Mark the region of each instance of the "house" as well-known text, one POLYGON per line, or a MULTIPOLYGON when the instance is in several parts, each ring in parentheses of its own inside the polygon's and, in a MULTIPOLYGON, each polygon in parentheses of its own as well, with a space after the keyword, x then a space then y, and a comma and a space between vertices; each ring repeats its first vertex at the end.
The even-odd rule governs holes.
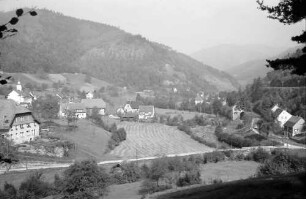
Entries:
POLYGON ((31 111, 26 108, 21 106, 17 106, 15 102, 11 100, 0 100, 0 136, 7 139, 11 141, 15 144, 21 144, 19 143, 29 142, 33 140, 39 136, 39 127, 40 123, 33 115, 31 111))
POLYGON ((303 118, 295 116, 292 116, 284 125, 284 127, 285 131, 289 133, 289 137, 290 135, 291 137, 297 135, 297 134, 301 134, 303 127, 305 123, 305 120, 303 118))
POLYGON ((134 112, 127 112, 123 114, 120 118, 121 121, 136 121, 138 118, 138 113, 134 112))
POLYGON ((232 108, 232 120, 240 119, 241 112, 242 114, 244 111, 236 105, 235 104, 232 108))
POLYGON ((139 119, 141 120, 145 120, 153 118, 155 115, 155 110, 154 106, 146 106, 140 105, 139 108, 139 119))
POLYGON ((93 111, 96 110, 97 110, 98 114, 103 115, 105 115, 106 103, 102 100, 104 99, 82 99, 81 102, 85 107, 87 115, 88 116, 92 115, 93 111))
POLYGON ((195 105, 200 104, 202 104, 204 102, 203 98, 199 95, 197 95, 195 99, 195 105))
POLYGON ((278 122, 280 126, 281 127, 283 128, 285 123, 292 117, 292 115, 286 111, 280 108, 276 108, 274 106, 272 110, 271 108, 273 116, 276 118, 276 122, 278 122), (274 109, 274 113, 273 111, 274 109))
POLYGON ((72 113, 74 117, 81 119, 87 118, 86 117, 86 109, 84 105, 85 104, 79 103, 61 103, 60 106, 59 113, 59 117, 67 117, 69 113, 72 113))
POLYGON ((16 89, 11 91, 6 97, 7 99, 15 101, 18 105, 23 105, 21 106, 27 107, 32 104, 32 101, 35 100, 36 100, 36 98, 31 92, 27 92, 23 91, 22 86, 20 83, 20 81, 19 80, 16 86, 16 89))
POLYGON ((135 101, 128 101, 124 107, 123 110, 124 108, 124 112, 130 112, 134 113, 138 112, 139 108, 139 103, 135 101))
POLYGON ((86 95, 86 99, 93 99, 94 95, 94 93, 90 91, 91 92, 87 92, 86 95))

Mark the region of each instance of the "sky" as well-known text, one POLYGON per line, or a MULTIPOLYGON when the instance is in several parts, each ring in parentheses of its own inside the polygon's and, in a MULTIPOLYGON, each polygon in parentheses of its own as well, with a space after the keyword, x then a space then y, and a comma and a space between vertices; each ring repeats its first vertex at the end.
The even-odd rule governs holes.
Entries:
MULTIPOLYGON (((268 46, 283 47, 291 47, 297 45, 289 39, 301 33, 305 28, 305 22, 293 25, 284 25, 275 20, 268 19, 266 13, 257 9, 258 6, 255 0, 0 0, 0 11, 7 11, 22 7, 26 7, 45 8, 59 12, 69 16, 104 23, 118 27, 128 32, 135 34, 140 34, 149 40, 164 44, 178 51, 189 54, 206 48, 223 44, 247 45, 250 44, 263 44, 268 46)), ((265 0, 268 5, 275 5, 279 0, 265 0)))

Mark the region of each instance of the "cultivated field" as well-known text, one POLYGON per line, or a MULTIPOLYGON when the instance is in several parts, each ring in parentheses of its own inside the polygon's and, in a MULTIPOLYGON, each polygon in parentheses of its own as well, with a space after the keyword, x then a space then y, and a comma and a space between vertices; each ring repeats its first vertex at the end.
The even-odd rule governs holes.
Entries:
POLYGON ((199 152, 212 151, 213 149, 201 144, 194 140, 190 138, 190 136, 183 132, 179 131, 176 127, 172 127, 161 124, 142 123, 130 122, 123 122, 118 124, 118 128, 122 127, 126 129, 127 135, 127 140, 123 142, 112 151, 109 153, 112 155, 119 156, 125 158, 134 158, 156 156, 160 156, 170 154, 176 154, 194 152, 199 152))

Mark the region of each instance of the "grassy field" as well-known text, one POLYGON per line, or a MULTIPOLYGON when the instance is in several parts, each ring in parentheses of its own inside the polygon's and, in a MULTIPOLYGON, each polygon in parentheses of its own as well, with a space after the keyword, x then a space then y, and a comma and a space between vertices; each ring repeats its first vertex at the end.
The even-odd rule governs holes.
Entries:
POLYGON ((227 162, 209 163, 201 166, 201 178, 203 183, 205 183, 210 184, 213 180, 218 179, 222 180, 224 182, 232 181, 237 180, 249 178, 249 177, 254 175, 259 165, 258 163, 251 161, 225 161, 227 162))
POLYGON ((138 182, 125 184, 117 185, 111 185, 109 188, 109 194, 105 197, 102 198, 104 199, 140 199, 141 197, 142 196, 138 194, 138 190, 139 190, 141 185, 141 181, 138 182))
POLYGON ((306 193, 304 189, 306 184, 305 172, 300 174, 296 174, 284 176, 273 177, 269 177, 236 181, 227 183, 196 187, 175 192, 165 194, 149 198, 164 199, 208 199, 206 198, 213 199, 246 199, 244 198, 253 199, 270 199, 274 198, 291 199, 299 199, 306 198, 306 193))
POLYGON ((146 157, 155 156, 160 156, 168 154, 175 154, 193 152, 199 152, 212 151, 212 149, 190 138, 190 136, 183 132, 179 131, 176 127, 172 127, 161 124, 144 123, 128 122, 122 122, 118 124, 118 128, 122 127, 126 129, 127 135, 127 140, 124 141, 112 151, 110 153, 111 155, 118 156, 126 158, 146 157))
POLYGON ((172 117, 180 115, 185 119, 183 120, 191 119, 196 115, 202 115, 209 118, 215 118, 215 116, 213 115, 206 114, 204 113, 194 112, 178 110, 168 109, 155 108, 156 115, 157 114, 158 114, 170 116, 172 117))
MULTIPOLYGON (((55 132, 54 135, 73 142, 76 146, 76 150, 72 154, 71 158, 78 161, 86 159, 95 159, 98 161, 113 159, 116 158, 104 153, 107 147, 108 140, 110 139, 110 133, 101 128, 94 125, 88 120, 83 119, 77 121, 78 128, 72 131, 68 131, 64 128, 61 128, 61 131, 55 132)), ((66 125, 66 121, 62 120, 60 121, 56 121, 57 123, 61 123, 62 125, 66 125)))

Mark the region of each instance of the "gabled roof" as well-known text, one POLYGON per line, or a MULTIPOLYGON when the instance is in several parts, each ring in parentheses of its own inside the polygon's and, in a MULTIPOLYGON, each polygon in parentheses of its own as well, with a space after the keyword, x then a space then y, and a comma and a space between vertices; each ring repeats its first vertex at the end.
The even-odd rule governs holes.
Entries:
POLYGON ((67 110, 73 111, 77 110, 81 110, 85 112, 86 110, 85 105, 82 103, 62 103, 61 106, 62 109, 67 110))
POLYGON ((127 104, 130 104, 131 108, 134 109, 139 109, 139 104, 140 106, 139 102, 135 101, 128 101, 127 104))
POLYGON ((283 111, 282 109, 278 108, 273 112, 273 116, 277 118, 283 111))
POLYGON ((284 126, 289 127, 293 127, 299 120, 303 119, 303 118, 295 116, 292 116, 284 125, 284 126))
POLYGON ((148 106, 140 105, 139 108, 139 113, 143 113, 141 112, 148 113, 153 113, 154 111, 154 106, 148 106))
POLYGON ((104 99, 82 99, 81 102, 82 103, 84 104, 85 108, 106 108, 106 103, 102 100, 104 99))
POLYGON ((10 129, 16 115, 23 114, 31 114, 33 117, 35 121, 39 123, 39 121, 34 118, 31 111, 26 108, 22 106, 17 106, 13 100, 0 100, 0 129, 10 129))

